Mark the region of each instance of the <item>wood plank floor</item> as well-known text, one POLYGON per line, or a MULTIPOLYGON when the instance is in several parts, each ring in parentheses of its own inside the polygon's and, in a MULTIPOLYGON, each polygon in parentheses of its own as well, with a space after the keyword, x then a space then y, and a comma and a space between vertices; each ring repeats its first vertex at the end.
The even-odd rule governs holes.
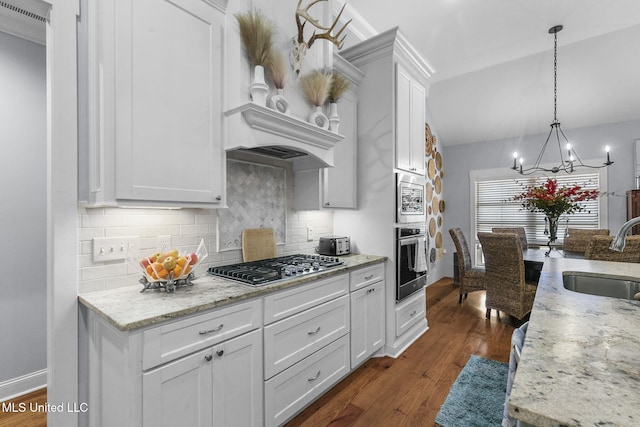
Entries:
POLYGON ((15 412, 9 412, 0 410, 0 427, 46 427, 47 422, 46 417, 46 413, 37 410, 37 405, 43 405, 46 403, 47 393, 46 388, 44 388, 9 401, 8 402, 14 404, 15 412), (31 411, 30 408, 36 408, 36 411, 31 411), (22 406, 25 410, 21 411, 22 406))
MULTIPOLYGON (((445 278, 427 288, 427 316, 430 329, 397 359, 386 357, 370 359, 330 391, 288 423, 287 427, 393 426, 398 427, 436 426, 434 420, 452 385, 471 354, 477 355, 504 362, 508 361, 510 341, 513 329, 523 323, 504 314, 499 321, 494 311, 490 320, 485 320, 484 292, 472 292, 462 304, 458 304, 458 291, 452 280, 445 278)), ((46 413, 9 413, 0 411, 0 427, 46 427, 46 413)), ((42 404, 46 403, 46 388, 13 400, 17 407, 22 401, 28 409, 30 402, 42 404)))
POLYGON ((472 292, 462 304, 458 304, 458 291, 452 279, 445 278, 427 288, 427 317, 430 329, 411 346, 397 359, 386 357, 370 359, 326 394, 288 423, 287 427, 393 426, 398 427, 436 426, 434 420, 452 385, 472 353, 491 359, 507 363, 509 356, 511 334, 522 322, 503 314, 499 321, 494 310, 490 320, 485 319, 484 292, 472 292))

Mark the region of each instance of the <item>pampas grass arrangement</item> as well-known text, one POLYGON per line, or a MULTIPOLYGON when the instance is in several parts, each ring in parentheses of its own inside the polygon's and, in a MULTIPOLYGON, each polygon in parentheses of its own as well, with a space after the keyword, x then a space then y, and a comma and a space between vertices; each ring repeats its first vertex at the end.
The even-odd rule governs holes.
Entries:
POLYGON ((333 72, 332 77, 332 81, 328 96, 329 102, 331 103, 335 103, 339 100, 349 87, 349 81, 342 75, 336 72, 333 72))
POLYGON ((270 51, 266 65, 268 72, 270 77, 273 82, 276 89, 283 89, 285 85, 286 81, 287 73, 287 64, 285 58, 279 50, 272 48, 270 51))
POLYGON ((254 66, 258 65, 263 66, 267 63, 271 52, 274 27, 272 22, 260 12, 255 10, 245 12, 234 15, 238 21, 241 39, 250 63, 254 66))
POLYGON ((328 97, 331 86, 333 75, 319 70, 313 70, 299 78, 300 86, 308 101, 316 107, 323 105, 328 97))

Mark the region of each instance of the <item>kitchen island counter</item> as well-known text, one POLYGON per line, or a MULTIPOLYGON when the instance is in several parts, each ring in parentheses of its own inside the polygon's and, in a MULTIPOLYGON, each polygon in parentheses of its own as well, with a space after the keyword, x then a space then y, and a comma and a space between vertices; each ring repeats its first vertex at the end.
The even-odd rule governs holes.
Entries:
POLYGON ((80 303, 93 310, 121 331, 130 331, 175 318, 193 314, 257 297, 294 286, 332 276, 386 261, 386 257, 382 256, 354 254, 340 257, 344 264, 328 270, 262 286, 256 287, 223 278, 210 276, 201 271, 200 276, 193 281, 193 286, 184 286, 169 294, 163 290, 147 290, 143 292, 140 284, 115 289, 84 294, 79 296, 80 303))
POLYGON ((547 258, 544 263, 520 361, 509 401, 509 412, 511 416, 533 426, 635 426, 640 425, 640 334, 640 302, 578 293, 565 289, 563 285, 563 273, 576 272, 592 275, 622 276, 635 281, 640 281, 640 264, 610 262, 560 258, 547 258))

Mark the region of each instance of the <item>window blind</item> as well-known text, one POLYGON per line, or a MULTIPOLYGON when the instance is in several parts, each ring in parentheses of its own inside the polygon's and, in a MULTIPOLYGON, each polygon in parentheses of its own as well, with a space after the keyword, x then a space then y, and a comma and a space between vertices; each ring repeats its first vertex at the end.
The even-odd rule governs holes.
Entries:
MULTIPOLYGON (((522 208, 521 202, 511 200, 515 195, 525 191, 526 187, 533 185, 540 186, 546 181, 547 177, 527 177, 518 179, 480 179, 476 181, 475 220, 476 228, 475 232, 491 232, 493 227, 514 227, 521 226, 525 228, 528 244, 543 245, 548 242, 548 236, 544 234, 545 228, 545 215, 540 212, 532 212, 522 208)), ((560 217, 558 229, 558 238, 561 243, 567 226, 573 228, 595 229, 599 228, 600 197, 593 200, 581 202, 585 210, 560 217)), ((560 175, 554 177, 557 181, 559 187, 579 185, 585 189, 600 189, 599 172, 584 174, 560 175)))

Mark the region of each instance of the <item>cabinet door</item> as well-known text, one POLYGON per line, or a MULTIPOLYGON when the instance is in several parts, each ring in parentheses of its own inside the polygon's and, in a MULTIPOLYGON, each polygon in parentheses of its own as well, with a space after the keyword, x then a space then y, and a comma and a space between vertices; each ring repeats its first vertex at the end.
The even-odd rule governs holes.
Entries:
POLYGON ((413 172, 421 175, 425 175, 425 105, 426 101, 425 94, 425 87, 415 80, 412 81, 411 102, 411 146, 411 168, 413 172))
POLYGON ((340 133, 346 137, 334 146, 334 167, 323 169, 324 184, 323 189, 323 208, 348 208, 355 209, 357 205, 357 97, 353 91, 347 91, 339 101, 338 105, 341 122, 340 133))
POLYGON ((351 293, 351 363, 352 369, 366 360, 376 351, 381 348, 384 342, 385 319, 384 298, 384 281, 381 281, 367 287, 351 293))
POLYGON ((212 353, 211 348, 182 358, 151 371, 143 374, 142 385, 143 394, 142 398, 143 402, 142 414, 144 427, 211 426, 213 421, 212 393, 213 372, 212 353))
POLYGON ((257 330, 213 347, 213 425, 222 427, 229 426, 238 426, 255 427, 263 425, 264 412, 263 395, 262 331, 257 330))
POLYGON ((423 175, 425 171, 424 162, 424 151, 425 135, 424 131, 425 115, 425 87, 411 75, 399 62, 396 66, 396 168, 423 175))
POLYGON ((412 164, 411 141, 413 134, 411 130, 412 122, 411 118, 412 96, 412 77, 400 64, 396 64, 396 167, 403 170, 412 171, 413 164, 412 164))
POLYGON ((224 172, 221 125, 222 93, 223 35, 224 13, 203 0, 131 0, 115 2, 116 44, 116 69, 115 196, 119 200, 160 201, 215 204, 221 202, 224 192, 224 172))

